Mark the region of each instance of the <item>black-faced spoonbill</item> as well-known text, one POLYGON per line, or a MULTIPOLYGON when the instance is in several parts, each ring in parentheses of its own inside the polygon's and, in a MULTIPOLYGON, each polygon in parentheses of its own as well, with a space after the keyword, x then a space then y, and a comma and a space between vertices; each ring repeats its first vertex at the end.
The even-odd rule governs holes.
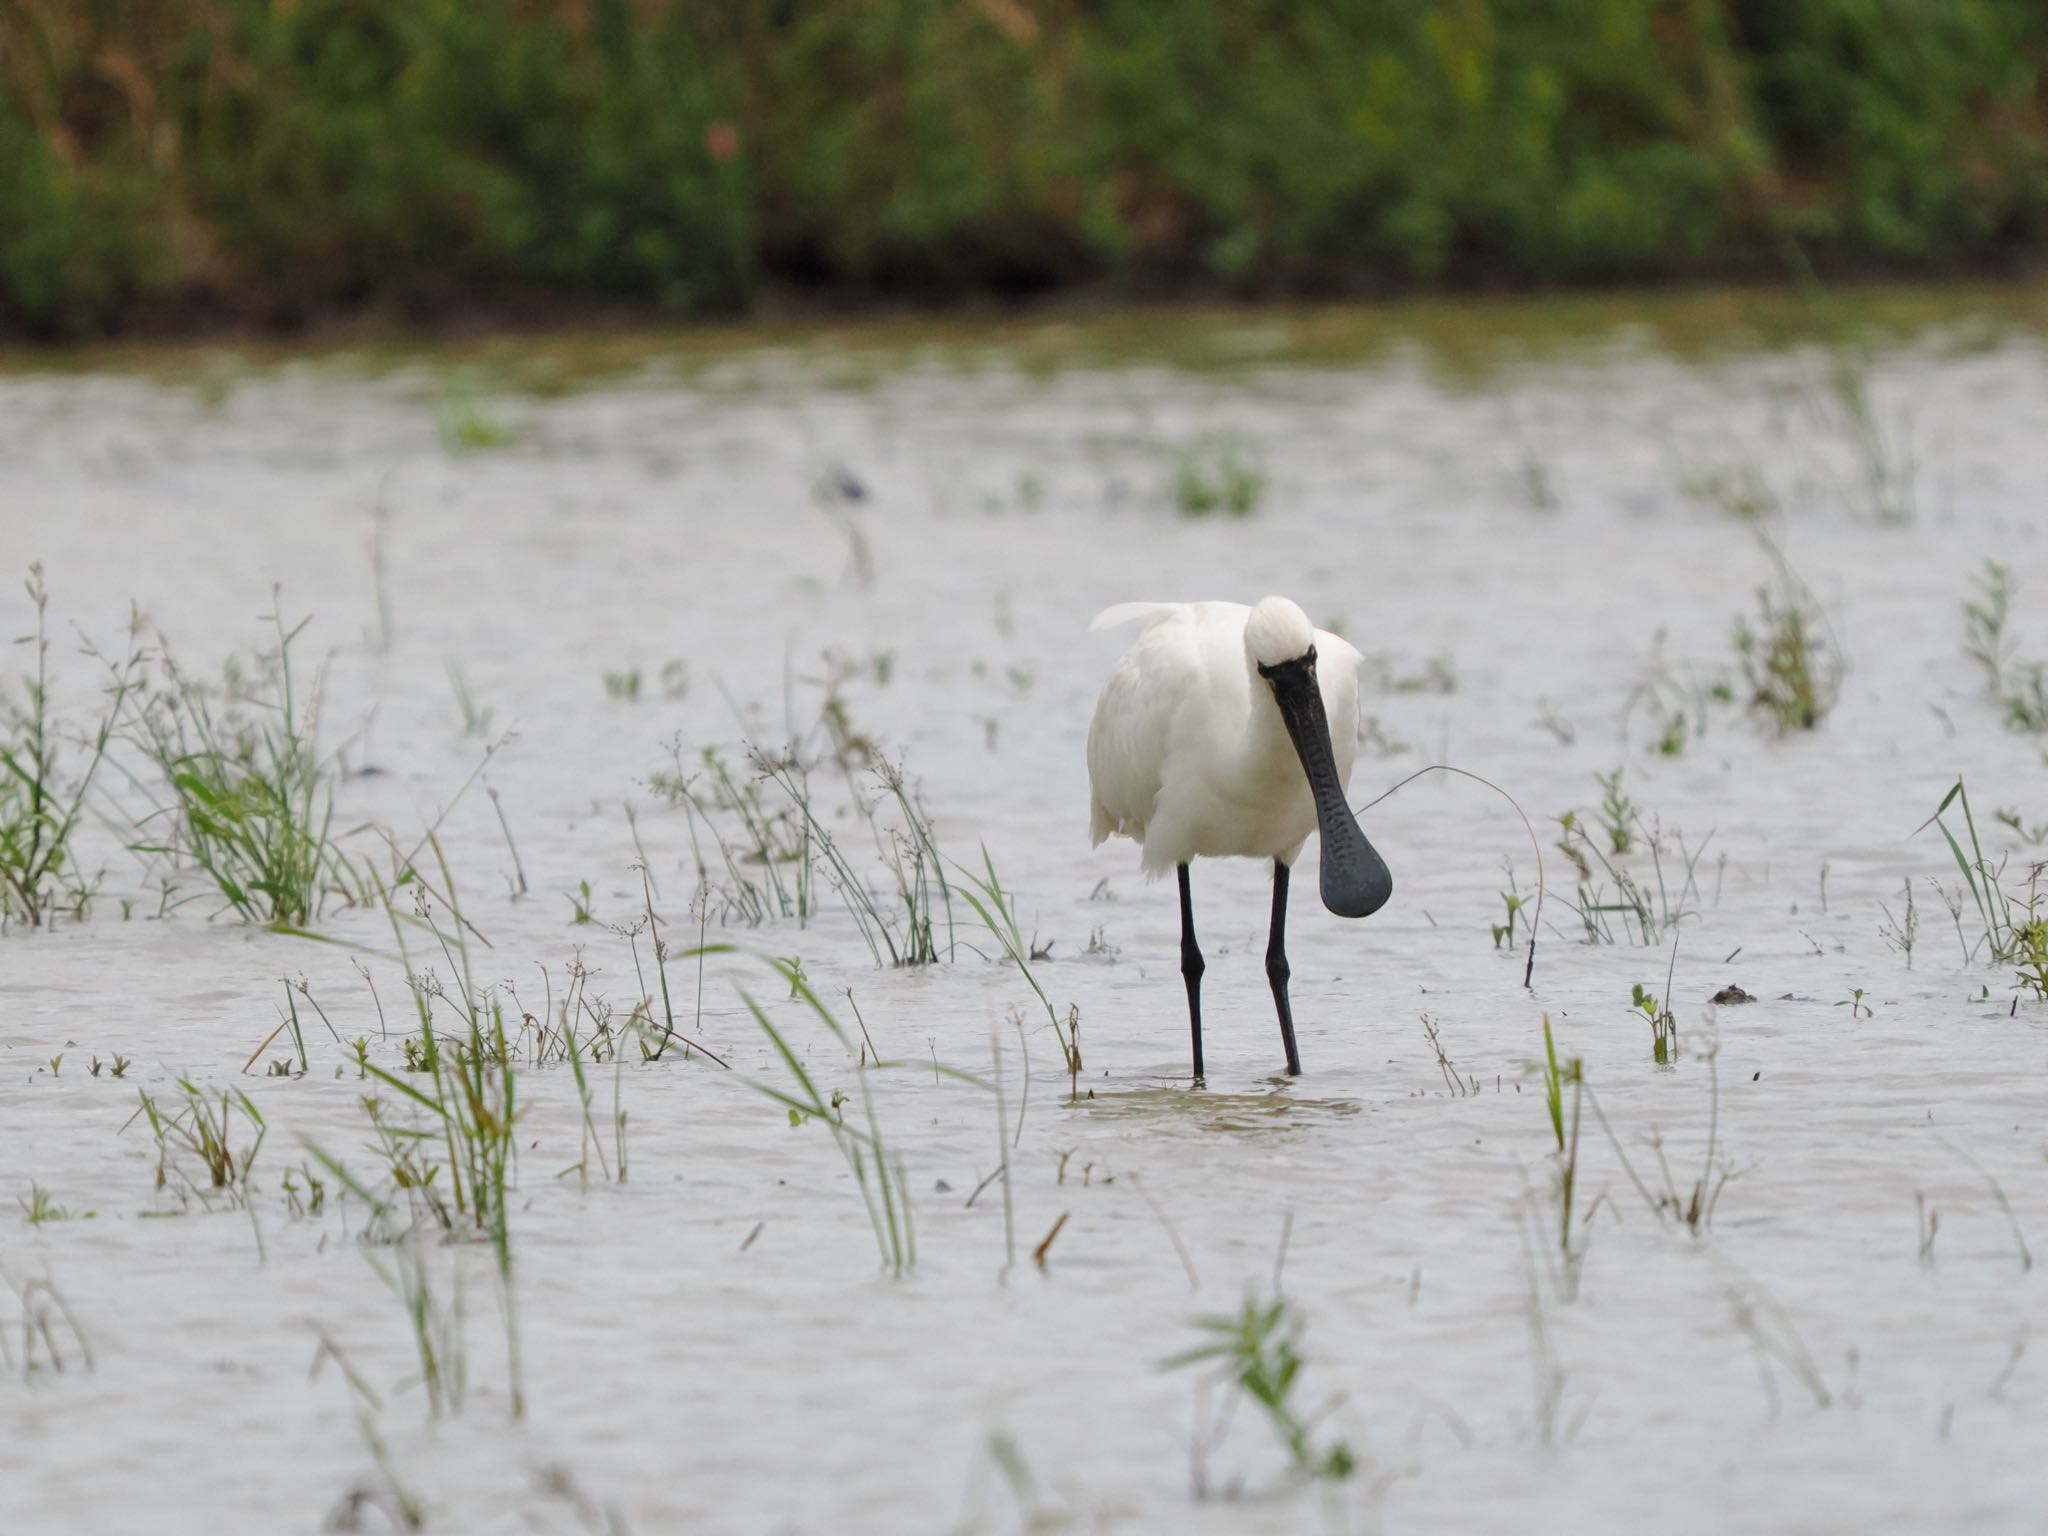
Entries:
POLYGON ((1287 987, 1285 920, 1290 868, 1311 830, 1320 831, 1320 893, 1325 906, 1342 917, 1364 917, 1382 908, 1392 892, 1391 874, 1349 809, 1344 790, 1357 752, 1359 652, 1342 638, 1313 628, 1300 606, 1271 595, 1252 607, 1224 602, 1121 604, 1099 614, 1091 627, 1100 631, 1143 618, 1147 626, 1116 668, 1097 703, 1088 738, 1092 841, 1123 834, 1141 843, 1143 871, 1154 877, 1176 868, 1181 910, 1181 959, 1192 1032, 1194 1079, 1204 1079, 1200 994, 1204 965, 1193 927, 1188 863, 1196 857, 1259 857, 1273 860, 1273 903, 1266 967, 1280 1025, 1289 1076, 1301 1072, 1287 987))

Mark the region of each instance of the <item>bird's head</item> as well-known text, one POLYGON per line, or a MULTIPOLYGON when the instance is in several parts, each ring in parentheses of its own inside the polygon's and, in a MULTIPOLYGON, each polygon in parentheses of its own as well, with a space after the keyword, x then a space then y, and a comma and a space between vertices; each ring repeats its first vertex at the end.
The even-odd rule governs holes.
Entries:
POLYGON ((1262 674, 1291 662, 1307 661, 1312 667, 1314 659, 1314 629, 1305 612, 1293 601, 1281 596, 1267 596, 1252 608, 1245 626, 1245 643, 1248 657, 1262 674))
POLYGON ((1253 607, 1245 624, 1246 657, 1268 687, 1306 776, 1315 805, 1321 841, 1320 894, 1325 906, 1338 915, 1361 918, 1378 910, 1391 897, 1391 874, 1350 810, 1336 767, 1328 721, 1316 668, 1315 630, 1300 607, 1284 597, 1268 596, 1253 607))

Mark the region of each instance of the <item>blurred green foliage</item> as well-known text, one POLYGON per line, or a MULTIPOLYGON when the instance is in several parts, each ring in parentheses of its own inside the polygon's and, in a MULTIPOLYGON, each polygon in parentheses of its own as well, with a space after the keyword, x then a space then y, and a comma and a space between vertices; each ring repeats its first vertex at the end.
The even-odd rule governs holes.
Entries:
POLYGON ((744 310, 763 282, 920 296, 1021 291, 1107 276, 1138 288, 1213 283, 1244 291, 1318 291, 1374 281, 1612 279, 1751 269, 1781 263, 1791 243, 1816 261, 1916 269, 1972 261, 2040 239, 2048 206, 2048 7, 2031 0, 570 0, 0 0, 0 317, 63 335, 209 306, 272 323, 370 300, 418 311, 561 296, 703 314, 744 310))

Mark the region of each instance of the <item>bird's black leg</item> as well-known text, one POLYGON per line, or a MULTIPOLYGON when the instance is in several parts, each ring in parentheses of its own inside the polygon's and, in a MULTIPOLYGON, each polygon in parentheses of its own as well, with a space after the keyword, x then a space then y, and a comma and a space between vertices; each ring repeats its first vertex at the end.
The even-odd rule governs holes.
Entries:
POLYGON ((1177 868, 1181 915, 1181 968, 1186 988, 1192 1037, 1193 1079, 1199 1085, 1205 1081, 1201 1023, 1200 986, 1205 963, 1196 942, 1193 924, 1188 864, 1182 863, 1177 868))
POLYGON ((1295 1040, 1287 982, 1291 973, 1285 952, 1285 923, 1290 871, 1287 865, 1276 860, 1273 881, 1273 901, 1266 969, 1275 1003, 1286 1057, 1286 1070, 1289 1076, 1300 1076, 1301 1068, 1295 1040))

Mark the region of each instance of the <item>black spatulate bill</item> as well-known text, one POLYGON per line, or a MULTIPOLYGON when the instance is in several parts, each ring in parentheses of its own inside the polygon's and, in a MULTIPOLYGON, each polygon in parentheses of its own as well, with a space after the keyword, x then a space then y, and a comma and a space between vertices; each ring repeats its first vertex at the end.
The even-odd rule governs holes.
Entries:
POLYGON ((1365 917, 1379 910, 1392 895, 1391 874, 1350 810, 1337 774, 1327 717, 1315 669, 1314 648, 1300 659, 1257 668, 1272 688, 1278 708, 1311 787, 1320 833, 1320 894, 1325 907, 1341 917, 1365 917))

